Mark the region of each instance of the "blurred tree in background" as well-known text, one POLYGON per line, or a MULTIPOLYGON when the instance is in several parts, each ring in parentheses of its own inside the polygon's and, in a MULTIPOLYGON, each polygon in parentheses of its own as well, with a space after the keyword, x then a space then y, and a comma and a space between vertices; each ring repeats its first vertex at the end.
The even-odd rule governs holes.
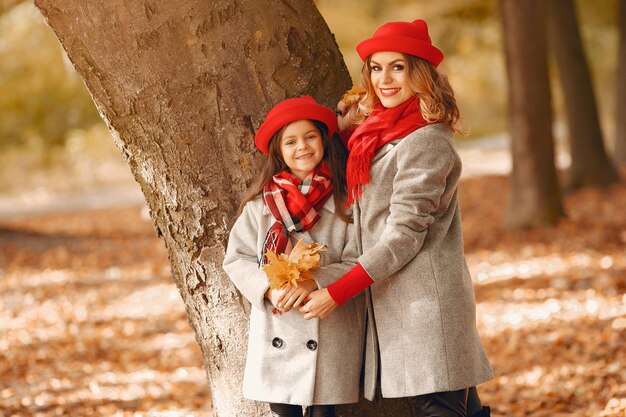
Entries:
POLYGON ((4 15, 6 12, 16 5, 24 2, 27 0, 0 0, 0 16, 4 15))
POLYGON ((616 81, 616 88, 615 88, 617 100, 615 117, 617 125, 617 130, 614 151, 614 157, 615 161, 622 164, 626 164, 626 0, 620 0, 619 9, 619 23, 620 31, 619 44, 618 61, 616 81))
POLYGON ((618 181, 618 175, 606 153, 598 115, 596 101, 582 44, 575 7, 573 0, 548 0, 548 31, 552 50, 558 70, 563 93, 568 130, 567 134, 571 159, 568 182, 569 188, 582 188, 588 186, 605 186, 618 181))
POLYGON ((502 18, 509 88, 508 101, 509 127, 511 138, 513 167, 511 175, 511 194, 506 222, 512 228, 526 228, 553 224, 564 214, 554 161, 554 144, 552 130, 552 110, 547 58, 546 11, 547 6, 543 0, 501 0, 502 18))
MULTIPOLYGON (((353 80, 359 81, 361 62, 354 48, 359 41, 370 36, 379 25, 389 20, 410 20, 424 18, 431 23, 432 37, 447 55, 441 67, 449 76, 457 94, 466 123, 471 130, 470 138, 500 133, 506 129, 506 78, 497 0, 450 0, 443 2, 396 0, 315 0, 316 4, 335 36, 353 80)), ((73 129, 88 129, 95 123, 102 125, 88 94, 51 33, 30 3, 17 0, 0 0, 0 87, 3 93, 0 99, 0 150, 10 146, 39 143, 46 147, 62 145, 67 139, 67 131, 73 129)), ((617 17, 618 0, 576 0, 580 16, 583 45, 588 56, 603 130, 608 139, 613 139, 615 128, 614 108, 617 95, 613 94, 616 79, 617 17)), ((563 99, 560 92, 554 91, 556 120, 562 120, 563 99)))
POLYGON ((70 130, 87 127, 102 122, 82 81, 77 77, 73 68, 59 44, 34 8, 31 3, 24 3, 8 9, 0 18, 0 92, 0 148, 24 144, 28 142, 45 142, 50 145, 60 145, 64 143, 70 130))
POLYGON ((0 193, 31 193, 44 194, 128 180, 130 175, 120 156, 85 87, 54 35, 30 1, 2 0, 0 6, 0 108, 0 193))
MULTIPOLYGON (((130 176, 96 111, 82 83, 49 30, 30 2, 17 0, 0 0, 0 151, 0 192, 17 192, 44 183, 43 178, 55 170, 58 180, 46 183, 46 187, 87 187, 130 176)), ((396 0, 316 0, 316 4, 336 38, 353 81, 359 81, 361 64, 354 46, 386 21, 424 18, 430 23, 431 37, 447 56, 440 68, 448 75, 455 90, 471 139, 488 136, 504 139, 507 128, 506 101, 508 87, 504 62, 502 32, 499 20, 499 3, 495 0, 451 0, 443 2, 396 0)), ((575 0, 579 13, 582 44, 588 59, 602 132, 610 149, 614 149, 616 161, 623 152, 625 139, 616 141, 617 131, 626 131, 617 127, 626 117, 616 117, 615 108, 626 108, 618 102, 623 95, 614 87, 623 77, 616 77, 618 35, 617 12, 619 0, 575 0)), ((557 148, 565 142, 565 100, 560 88, 552 82, 555 136, 557 148)), ((550 68, 550 79, 556 79, 556 68, 550 68)))

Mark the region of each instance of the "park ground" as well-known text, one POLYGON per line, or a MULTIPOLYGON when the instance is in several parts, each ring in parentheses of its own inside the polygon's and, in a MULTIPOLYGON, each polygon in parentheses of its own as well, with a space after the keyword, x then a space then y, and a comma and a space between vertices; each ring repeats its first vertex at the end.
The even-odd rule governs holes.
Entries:
MULTIPOLYGON (((70 195, 25 206, 17 198, 0 200, 0 416, 114 416, 211 417, 210 395, 200 351, 186 317, 185 307, 171 278, 167 256, 136 190, 124 195, 131 183, 116 188, 124 197, 112 204, 102 204, 96 197, 70 195)), ((490 170, 465 177, 460 187, 466 255, 475 284, 478 326, 496 378, 478 388, 484 401, 492 406, 493 416, 605 416, 626 416, 626 182, 603 189, 588 189, 564 194, 567 217, 554 227, 514 233, 501 227, 509 189, 505 172, 490 170)), ((488 152, 481 153, 477 167, 490 163, 488 152)), ((101 194, 117 192, 109 188, 101 194)))

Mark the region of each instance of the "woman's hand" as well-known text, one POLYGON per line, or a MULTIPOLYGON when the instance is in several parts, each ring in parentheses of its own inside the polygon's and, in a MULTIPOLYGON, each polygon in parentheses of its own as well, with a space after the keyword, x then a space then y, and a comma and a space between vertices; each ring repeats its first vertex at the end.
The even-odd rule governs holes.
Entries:
POLYGON ((311 292, 317 289, 317 285, 315 281, 311 279, 299 282, 297 287, 292 287, 287 290, 284 295, 278 303, 278 308, 282 311, 290 311, 292 307, 297 308, 302 305, 311 292))
POLYGON ((338 306, 332 298, 326 288, 324 288, 311 292, 308 297, 306 304, 299 308, 299 311, 304 314, 304 319, 309 320, 313 318, 318 317, 322 319, 328 317, 338 306))
POLYGON ((352 123, 347 106, 341 99, 337 104, 336 111, 338 123, 338 128, 340 132, 352 126, 352 123))
POLYGON ((363 88, 358 86, 354 86, 342 96, 336 107, 336 112, 338 119, 338 126, 340 133, 347 129, 352 129, 362 121, 365 116, 359 106, 359 104, 366 94, 366 90, 363 88))

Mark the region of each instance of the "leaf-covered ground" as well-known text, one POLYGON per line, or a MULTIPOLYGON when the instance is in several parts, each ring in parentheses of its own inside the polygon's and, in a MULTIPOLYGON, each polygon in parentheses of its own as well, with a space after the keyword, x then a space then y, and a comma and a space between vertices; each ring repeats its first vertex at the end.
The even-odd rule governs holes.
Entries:
POLYGON ((499 222, 506 204, 508 186, 505 177, 482 177, 464 181, 461 191, 463 220, 468 263, 475 281, 479 329, 497 378, 481 387, 482 396, 492 405, 497 416, 626 416, 626 224, 626 183, 603 189, 587 189, 565 195, 565 204, 568 218, 561 221, 557 227, 514 233, 503 230, 499 222))
MULTIPOLYGON (((210 416, 210 400, 200 352, 186 318, 183 303, 170 277, 166 251, 140 207, 0 218, 0 416, 210 416)), ((507 232, 500 226, 508 190, 507 180, 499 175, 466 179, 460 187, 467 258, 476 286, 478 326, 497 377, 480 387, 480 394, 498 416, 626 416, 626 208, 626 183, 604 189, 589 189, 565 195, 568 216, 555 227, 520 233, 507 232)))
POLYGON ((156 416, 209 416, 210 399, 200 351, 187 320, 182 300, 171 279, 166 251, 139 207, 101 211, 85 211, 0 221, 0 416, 130 416, 149 411, 156 416))

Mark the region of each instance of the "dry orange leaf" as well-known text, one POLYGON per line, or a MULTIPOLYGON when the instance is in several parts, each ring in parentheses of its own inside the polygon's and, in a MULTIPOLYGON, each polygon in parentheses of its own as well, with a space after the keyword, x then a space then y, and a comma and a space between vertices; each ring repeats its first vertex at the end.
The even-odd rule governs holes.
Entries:
POLYGON ((365 95, 366 91, 363 87, 357 86, 355 85, 342 96, 341 100, 347 107, 361 100, 361 98, 365 95))
POLYGON ((302 240, 299 240, 290 253, 288 257, 289 261, 298 265, 298 269, 301 271, 309 270, 315 268, 319 263, 320 257, 319 253, 326 249, 325 245, 313 242, 306 244, 302 243, 302 240))
POLYGON ((323 251, 327 248, 324 244, 312 243, 304 244, 300 239, 288 255, 283 254, 277 255, 271 251, 267 251, 266 255, 268 259, 269 263, 262 268, 267 274, 270 289, 277 289, 286 286, 293 286, 297 287, 299 282, 313 278, 310 271, 318 267, 320 258, 319 252, 323 251))
POLYGON ((290 262, 289 261, 286 255, 282 254, 278 255, 271 251, 267 251, 266 255, 268 259, 269 263, 263 266, 263 269, 267 274, 269 285, 271 289, 276 289, 292 285, 297 286, 297 281, 300 276, 300 272, 297 267, 297 265, 290 262))

